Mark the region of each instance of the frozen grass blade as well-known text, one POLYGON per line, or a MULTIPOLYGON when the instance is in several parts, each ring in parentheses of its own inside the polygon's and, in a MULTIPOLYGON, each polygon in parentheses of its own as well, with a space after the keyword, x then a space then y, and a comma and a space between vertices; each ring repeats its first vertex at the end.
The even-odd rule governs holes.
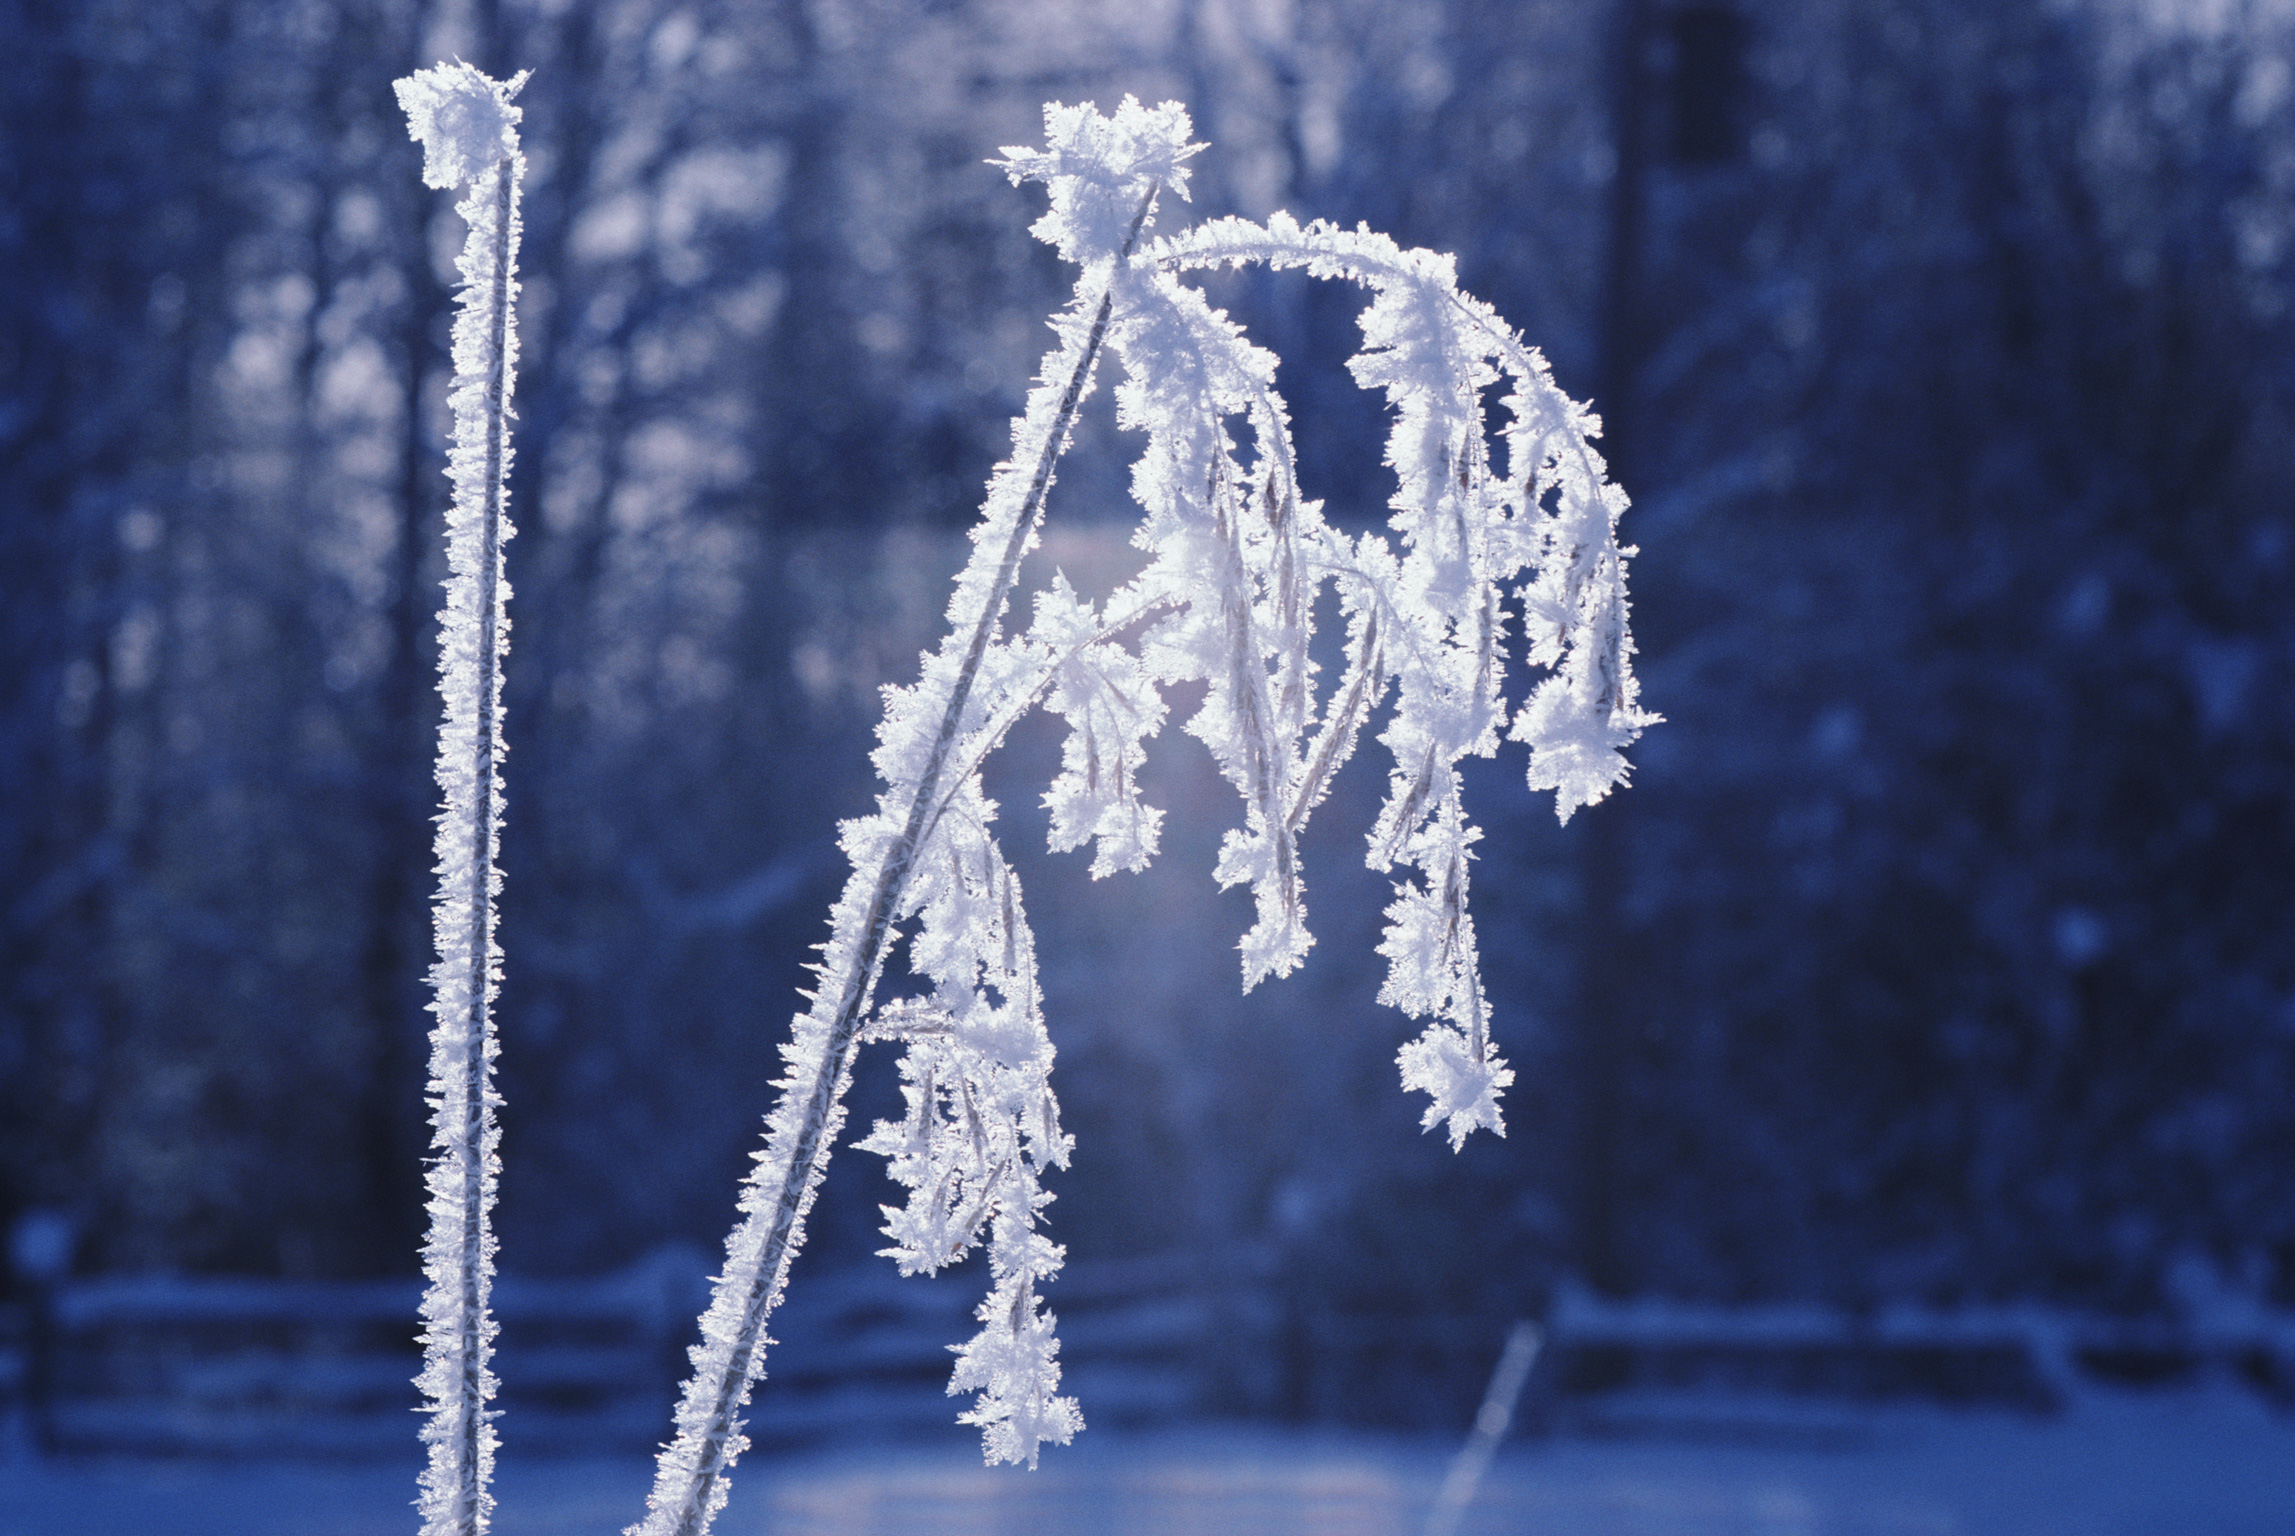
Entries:
POLYGON ((1545 1335, 1537 1324, 1518 1320, 1511 1329, 1468 1438, 1446 1474, 1423 1529, 1424 1536, 1455 1536, 1463 1515, 1471 1505, 1499 1444, 1511 1425, 1514 1411, 1537 1359, 1545 1335))
POLYGON ((419 72, 395 83, 413 137, 424 145, 426 185, 466 190, 457 207, 469 230, 458 265, 464 282, 453 333, 451 502, 446 526, 450 575, 440 616, 442 717, 436 775, 445 802, 438 822, 431 1102, 434 1156, 427 1177, 431 1226, 423 1255, 430 1284, 422 1305, 426 1355, 417 1383, 424 1394, 429 1455, 419 1497, 424 1536, 476 1536, 489 1528, 495 1437, 486 1405, 497 1386, 489 1366, 496 1325, 488 1309, 495 1251, 490 1221, 499 1167, 492 1066, 498 1048, 490 1015, 500 974, 495 905, 502 794, 502 659, 508 641, 503 547, 512 532, 505 510, 509 406, 516 359, 514 314, 522 158, 512 101, 525 76, 502 84, 458 62, 419 72))

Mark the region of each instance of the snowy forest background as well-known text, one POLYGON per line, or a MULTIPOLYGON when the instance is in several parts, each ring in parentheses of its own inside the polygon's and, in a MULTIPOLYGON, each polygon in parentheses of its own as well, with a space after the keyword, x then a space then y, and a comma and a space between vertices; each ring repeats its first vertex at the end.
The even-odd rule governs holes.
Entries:
MULTIPOLYGON (((1232 949, 1249 901, 1207 882, 1231 802, 1200 750, 1176 737, 1150 755, 1169 850, 1153 873, 1091 884, 1081 858, 1039 852, 1054 730, 1034 721, 991 773, 1035 904, 1063 1106, 1078 1147, 1049 1224, 1076 1259, 1196 1254, 1206 1284, 1327 1339, 1437 1317, 1491 1340, 1569 1275, 1611 1293, 1872 1303, 2027 1298, 2143 1315, 2207 1290, 2295 1304, 2295 224, 2295 10, 2271 0, 1746 0, 1740 4, 1343 0, 22 0, 0 24, 0 1222, 36 1206, 73 1215, 80 1269, 339 1277, 410 1274, 419 1233, 433 648, 453 216, 423 188, 388 82, 456 52, 498 76, 530 67, 503 921, 504 1266, 515 1273, 592 1274, 676 1241, 715 1251, 837 866, 832 824, 866 807, 877 686, 909 677, 1067 280, 988 155, 1037 138, 1043 100, 1184 99, 1198 123, 1197 211, 1357 220, 1439 250, 1602 411, 1629 512, 1648 734, 1633 789, 1560 828, 1504 759, 1471 788, 1486 827, 1476 896, 1500 1045, 1517 1068, 1507 1137, 1452 1154, 1393 1083, 1403 1018, 1374 1004, 1382 882, 1359 867, 1377 769, 1357 765, 1309 842, 1322 940, 1302 975, 1238 998, 1232 949)), ((1354 297, 1260 274, 1212 288, 1285 363, 1308 485, 1343 528, 1384 516, 1378 407, 1344 376, 1354 297)), ((1052 498, 1046 557, 1094 591, 1128 569, 1126 459, 1103 394, 1052 498)), ((1278 1357, 1235 1371, 1235 1407, 1319 1415, 1406 1414, 1413 1392, 1278 1357)), ((839 1159, 794 1283, 876 1249, 881 1168, 839 1159)), ((885 1055, 864 1058, 856 1129, 898 1102, 885 1055)))

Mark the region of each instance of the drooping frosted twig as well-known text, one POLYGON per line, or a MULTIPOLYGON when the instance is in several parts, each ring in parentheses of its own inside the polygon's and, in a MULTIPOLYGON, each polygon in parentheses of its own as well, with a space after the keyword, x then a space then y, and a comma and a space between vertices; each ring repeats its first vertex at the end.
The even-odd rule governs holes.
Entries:
MULTIPOLYGON (((1518 590, 1531 665, 1552 670, 1510 722, 1512 737, 1530 744, 1530 787, 1554 790, 1560 819, 1602 798, 1629 770, 1621 751, 1657 718, 1638 708, 1617 520, 1626 504, 1590 441, 1599 423, 1555 387, 1544 361, 1483 303, 1457 290, 1451 258, 1400 248, 1384 236, 1274 216, 1265 226, 1220 219, 1156 245, 1138 259, 1159 272, 1164 334, 1139 356, 1119 345, 1133 378, 1132 417, 1152 438, 1140 481, 1160 557, 1134 585, 1133 602, 1190 578, 1166 553, 1206 517, 1185 496, 1203 454, 1227 450, 1197 423, 1239 413, 1254 421, 1271 512, 1251 549, 1264 552, 1252 578, 1273 622, 1299 562, 1337 582, 1352 634, 1347 674, 1304 761, 1289 737, 1288 828, 1295 834, 1391 681, 1398 700, 1382 739, 1395 760, 1389 799, 1369 837, 1371 866, 1415 865, 1422 881, 1399 883, 1381 952, 1391 963, 1381 1000, 1434 1022, 1399 1054, 1405 1085, 1430 1094, 1426 1125, 1446 1124, 1455 1145, 1478 1126, 1502 1131, 1497 1097, 1513 1076, 1492 1048, 1467 895, 1472 845, 1481 835, 1464 817, 1457 760, 1495 752, 1503 725, 1505 586, 1529 568, 1533 579, 1518 590), (1375 295, 1362 317, 1366 346, 1350 366, 1361 385, 1383 389, 1395 413, 1386 459, 1398 478, 1392 525, 1403 539, 1400 554, 1375 534, 1347 543, 1321 522, 1316 504, 1272 494, 1293 484, 1292 458, 1268 359, 1173 276, 1183 269, 1252 262, 1360 281, 1375 295), (1505 382, 1504 474, 1493 469, 1480 393, 1505 382)), ((1221 860, 1222 882, 1253 881, 1262 923, 1244 942, 1246 984, 1294 965, 1308 941, 1302 926, 1279 947, 1252 944, 1293 901, 1285 842, 1265 832, 1254 807, 1221 860)), ((1194 727, 1228 760, 1252 745, 1249 718, 1222 723, 1218 681, 1194 727)), ((1164 678, 1203 676, 1201 633, 1165 649, 1164 678)), ((1306 653, 1305 605, 1268 655, 1278 669, 1306 653)))
POLYGON ((502 789, 502 661, 508 629, 502 553, 511 531, 505 506, 509 408, 516 358, 514 314, 522 158, 513 99, 525 76, 502 84, 458 62, 419 72, 395 83, 413 137, 424 145, 426 185, 466 191, 456 207, 469 229, 458 266, 465 283, 453 331, 451 503, 446 524, 450 577, 440 619, 442 717, 436 775, 445 800, 436 838, 434 1026, 429 1092, 436 1154, 427 1175, 431 1227, 424 1253, 430 1284, 422 1305, 427 1359, 417 1381, 426 1399, 429 1462, 421 1480, 424 1536, 475 1536, 489 1527, 495 1438, 486 1406, 496 1386, 489 1364, 496 1327, 489 1310, 494 1242, 489 1225, 499 1165, 491 1070, 497 1047, 490 1013, 500 971, 494 921, 502 789))
POLYGON ((841 828, 851 868, 767 1128, 645 1519, 631 1536, 702 1536, 725 1498, 725 1473, 745 1444, 737 1415, 761 1370, 765 1323, 796 1249, 862 1038, 903 1040, 906 1115, 865 1138, 911 1195, 885 1225, 903 1272, 937 1271, 986 1238, 994 1282, 950 1385, 981 1394, 964 1419, 982 1426, 988 1459, 1028 1461, 1081 1426, 1075 1403, 1058 1395, 1057 1341, 1038 1297, 1063 1255, 1037 1228, 1041 1170, 1065 1163, 1033 952, 1018 881, 997 847, 978 766, 1019 715, 1040 702, 1069 721, 1061 769, 1046 796, 1055 850, 1095 841, 1094 876, 1143 867, 1155 854, 1160 819, 1135 782, 1145 745, 1165 721, 1164 687, 1201 681, 1205 700, 1189 724, 1243 796, 1245 821, 1222 844, 1216 878, 1252 887, 1258 919, 1241 943, 1245 986, 1296 968, 1310 944, 1296 839, 1374 713, 1397 696, 1382 739, 1396 761, 1389 800, 1371 834, 1370 863, 1414 867, 1388 912, 1386 1001, 1434 1022, 1399 1055, 1406 1086, 1430 1093, 1427 1126, 1502 1129, 1497 1100, 1513 1075, 1492 1047, 1467 901, 1473 829, 1463 814, 1457 760, 1496 751, 1504 728, 1506 584, 1534 570, 1517 593, 1532 664, 1552 670, 1510 724, 1565 820, 1625 777, 1623 750, 1651 720, 1635 699, 1616 518, 1625 505, 1589 442, 1596 425, 1494 313, 1457 290, 1449 261, 1360 231, 1229 220, 1134 250, 1159 191, 1184 195, 1189 123, 1176 103, 1147 110, 1128 97, 1111 117, 1086 106, 1046 108, 1047 147, 1005 151, 1009 174, 1048 185, 1052 207, 1034 231, 1082 269, 1075 300, 990 493, 948 611, 952 628, 913 686, 889 690, 874 761, 885 785, 875 812, 841 828), (1380 535, 1343 539, 1299 493, 1286 409, 1273 390, 1274 361, 1176 275, 1192 267, 1249 260, 1351 278, 1374 290, 1356 377, 1390 397, 1398 550, 1380 535), (1134 476, 1147 569, 1099 606, 1056 578, 1023 634, 1001 632, 1018 562, 1034 541, 1054 467, 1103 345, 1123 363, 1117 419, 1148 437, 1134 476), (1309 645, 1315 590, 1333 580, 1350 630, 1345 675, 1318 713, 1309 645), (930 989, 870 1013, 883 962, 909 922, 909 970, 930 989), (1493 469, 1481 392, 1507 381, 1504 472, 1493 469))

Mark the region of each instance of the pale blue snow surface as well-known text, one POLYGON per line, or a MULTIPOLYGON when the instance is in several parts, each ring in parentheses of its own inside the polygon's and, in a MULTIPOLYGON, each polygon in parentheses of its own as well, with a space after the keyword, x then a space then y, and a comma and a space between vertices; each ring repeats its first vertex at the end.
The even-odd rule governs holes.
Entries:
MULTIPOLYGON (((1632 1536, 2254 1536, 2295 1531, 2295 1419, 2225 1390, 2088 1398, 2058 1417, 1904 1411, 1862 1416, 1844 1442, 1724 1443, 1658 1439, 1561 1439, 1516 1443, 1501 1452, 1460 1532, 1632 1536)), ((1047 1460, 1039 1473, 983 1468, 969 1438, 938 1448, 757 1459, 717 1527, 726 1536, 1062 1536, 1416 1536, 1452 1450, 1442 1443, 1248 1429, 1100 1437, 1047 1460)), ((164 1462, 39 1464, 18 1456, 0 1465, 0 1532, 18 1536, 398 1536, 411 1529, 414 1464, 342 1467, 164 1462)), ((611 1536, 641 1508, 650 1468, 640 1460, 508 1461, 499 1474, 499 1536, 611 1536)))

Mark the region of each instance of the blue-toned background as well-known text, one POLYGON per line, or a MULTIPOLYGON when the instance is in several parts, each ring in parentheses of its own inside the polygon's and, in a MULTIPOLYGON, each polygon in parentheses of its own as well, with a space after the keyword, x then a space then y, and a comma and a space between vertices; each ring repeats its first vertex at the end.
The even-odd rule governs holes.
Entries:
MULTIPOLYGON (((2281 5, 2019 0, 1517 3, 1506 0, 469 0, 19 0, 0 19, 0 1225, 40 1210, 68 1221, 73 1273, 387 1280, 412 1273, 419 1225, 435 601, 452 214, 419 176, 388 82, 442 55, 529 69, 503 943, 504 1268, 540 1280, 706 1260, 724 1232, 806 957, 840 876, 833 821, 866 805, 877 685, 907 680, 1068 280, 987 156, 1036 139, 1044 100, 1185 99, 1199 128, 1196 212, 1324 216, 1441 249, 1603 415, 1628 514, 1649 734, 1632 791, 1558 828, 1507 757, 1479 776, 1478 921, 1514 1086, 1507 1134, 1453 1156, 1395 1082, 1404 1020, 1374 1003, 1383 882, 1360 867, 1378 764, 1357 764, 1306 849, 1319 946, 1302 975, 1241 998, 1233 949, 1247 906, 1208 878, 1233 803, 1192 739, 1171 731, 1148 774, 1172 826, 1156 870, 1093 885, 1079 856, 1027 860, 1074 1162, 1048 1220, 1080 1269, 1134 1260, 1199 1318, 1190 1410, 1427 1427, 1465 1421, 1506 1322, 1574 1294, 1835 1309, 2041 1304, 2175 1340, 2199 1317, 2295 1304, 2295 17, 2281 5)), ((1213 287, 1284 364, 1312 490, 1355 528, 1383 515, 1379 409, 1347 379, 1353 297, 1257 276, 1213 287)), ((1124 574, 1127 452, 1103 393, 1054 494, 1045 558, 1089 588, 1124 574)), ((886 1183, 873 1157, 840 1155, 794 1287, 867 1259, 886 1183)), ((1016 855, 1039 848, 1054 737, 1022 732, 991 771, 1016 855)), ((881 1060, 863 1068, 857 1127, 896 1102, 881 1060)), ((2295 1368, 2266 1356, 2249 1373, 2285 1395, 2295 1368)))

